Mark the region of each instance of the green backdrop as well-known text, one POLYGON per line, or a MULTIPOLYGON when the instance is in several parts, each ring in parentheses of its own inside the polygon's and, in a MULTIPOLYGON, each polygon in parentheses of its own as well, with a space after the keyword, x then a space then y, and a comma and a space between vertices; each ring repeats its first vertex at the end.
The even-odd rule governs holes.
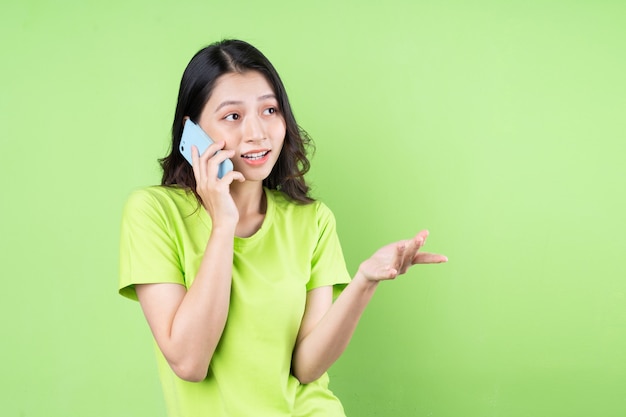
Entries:
POLYGON ((300 124, 313 136, 317 146, 310 178, 316 195, 334 210, 350 270, 382 244, 428 229, 432 232, 427 247, 451 258, 447 265, 424 266, 380 287, 346 353, 331 370, 332 388, 342 398, 349 416, 550 417, 626 416, 626 162, 626 4, 622 0, 534 1, 289 1, 66 1, 4 0, 0 6, 0 119, 2 191, 0 202, 2 369, 0 373, 1 415, 14 417, 59 416, 164 417, 150 335, 138 305, 117 296, 117 242, 121 207, 131 189, 159 182, 158 157, 165 155, 180 75, 192 54, 207 43, 225 37, 241 37, 262 49, 282 74, 300 124))

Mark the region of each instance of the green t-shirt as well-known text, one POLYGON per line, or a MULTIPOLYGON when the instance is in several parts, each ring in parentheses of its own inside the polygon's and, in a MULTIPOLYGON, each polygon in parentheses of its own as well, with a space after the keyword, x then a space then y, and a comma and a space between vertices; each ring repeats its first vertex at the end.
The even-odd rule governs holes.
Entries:
MULTIPOLYGON (((326 374, 313 383, 303 385, 290 373, 292 353, 305 307, 307 290, 323 286, 340 286, 350 281, 336 231, 334 217, 326 205, 319 202, 306 205, 295 204, 279 191, 265 189, 267 208, 265 219, 260 229, 250 238, 235 237, 230 307, 226 325, 210 364, 207 379, 198 383, 183 381, 175 375, 157 347, 157 361, 169 417, 277 417, 281 416, 324 417, 345 416, 341 404, 328 388, 328 378, 326 374)), ((205 209, 198 205, 194 195, 179 188, 157 186, 135 191, 129 198, 123 212, 120 251, 120 294, 136 300, 134 284, 151 283, 180 283, 189 288, 197 272, 211 231, 211 220, 205 209)))

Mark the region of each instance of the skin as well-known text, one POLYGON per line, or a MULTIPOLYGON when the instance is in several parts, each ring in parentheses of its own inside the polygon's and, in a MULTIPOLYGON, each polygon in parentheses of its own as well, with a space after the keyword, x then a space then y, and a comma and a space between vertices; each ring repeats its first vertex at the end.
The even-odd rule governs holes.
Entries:
MULTIPOLYGON (((231 286, 234 236, 249 237, 260 228, 265 216, 266 205, 262 182, 270 173, 279 156, 284 140, 286 128, 271 86, 259 72, 249 72, 224 74, 219 78, 199 120, 199 124, 215 141, 201 157, 193 148, 193 168, 197 183, 197 191, 214 223, 198 273, 189 289, 177 284, 145 284, 136 286, 137 295, 152 332, 162 352, 175 373, 181 378, 190 381, 201 381, 206 377, 212 356, 223 332, 228 312, 231 286), (235 169, 221 179, 217 178, 218 165, 227 158, 232 160, 235 169)), ((305 311, 292 357, 292 372, 301 383, 306 384, 319 378, 342 354, 349 342, 364 310, 381 281, 393 279, 407 271, 412 265, 447 262, 446 256, 420 251, 428 235, 428 231, 422 231, 413 238, 392 243, 381 248, 361 264, 353 279, 336 301, 332 303, 332 286, 321 287, 308 292, 305 311)))

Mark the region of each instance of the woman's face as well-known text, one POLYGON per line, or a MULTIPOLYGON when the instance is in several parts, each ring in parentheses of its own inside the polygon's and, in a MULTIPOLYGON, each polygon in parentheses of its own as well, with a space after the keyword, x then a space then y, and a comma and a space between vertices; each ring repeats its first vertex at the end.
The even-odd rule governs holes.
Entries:
POLYGON ((271 86, 263 75, 255 70, 242 73, 227 73, 218 78, 210 97, 200 115, 199 124, 206 133, 216 142, 225 141, 225 149, 234 150, 236 155, 231 159, 235 170, 241 172, 248 181, 261 181, 268 177, 281 152, 286 132, 286 125, 283 117, 279 110, 277 98, 271 86))

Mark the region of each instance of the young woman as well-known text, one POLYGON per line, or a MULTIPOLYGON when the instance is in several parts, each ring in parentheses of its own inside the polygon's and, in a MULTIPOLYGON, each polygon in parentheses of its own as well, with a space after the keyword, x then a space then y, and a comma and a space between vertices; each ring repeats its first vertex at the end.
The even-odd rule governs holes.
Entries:
POLYGON ((428 232, 421 232, 413 238, 387 245, 361 264, 353 279, 348 275, 331 211, 322 203, 310 198, 304 176, 310 165, 306 155, 307 135, 297 126, 283 85, 274 67, 261 52, 243 41, 229 40, 209 45, 194 56, 183 73, 174 121, 170 154, 161 161, 163 172, 162 185, 133 192, 124 209, 121 233, 120 294, 139 301, 156 342, 159 371, 170 416, 211 417, 345 416, 341 404, 328 388, 327 370, 345 350, 363 311, 380 281, 394 278, 415 264, 446 262, 445 256, 420 252, 428 232), (191 166, 178 151, 183 128, 188 119, 196 123, 215 141, 201 156, 194 146, 191 166), (230 157, 235 169, 218 179, 218 165, 230 157), (346 287, 333 303, 333 289, 346 287))

